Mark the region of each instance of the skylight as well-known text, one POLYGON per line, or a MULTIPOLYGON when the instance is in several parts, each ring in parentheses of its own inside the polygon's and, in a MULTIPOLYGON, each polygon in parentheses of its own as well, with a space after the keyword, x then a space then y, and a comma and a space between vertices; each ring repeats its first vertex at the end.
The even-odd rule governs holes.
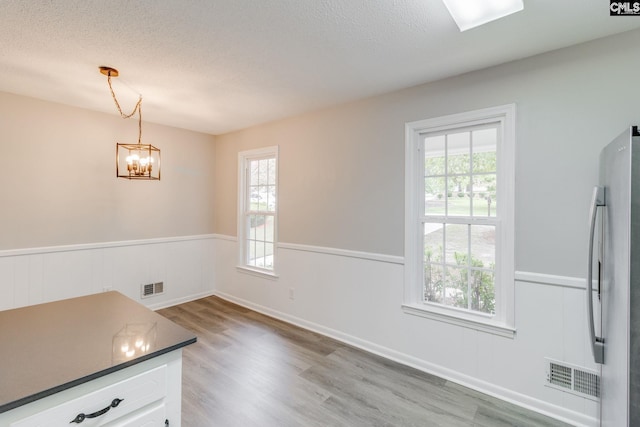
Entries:
POLYGON ((523 0, 443 0, 447 8, 461 31, 467 30, 514 13, 523 10, 523 0))

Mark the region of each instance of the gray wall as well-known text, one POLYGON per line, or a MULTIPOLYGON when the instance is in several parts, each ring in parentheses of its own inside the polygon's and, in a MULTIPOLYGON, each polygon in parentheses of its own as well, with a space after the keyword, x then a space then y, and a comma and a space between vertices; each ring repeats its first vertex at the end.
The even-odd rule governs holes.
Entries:
POLYGON ((136 182, 115 178, 115 142, 137 142, 137 121, 122 120, 114 109, 114 115, 98 113, 0 92, 0 225, 0 250, 87 243, 94 243, 213 233, 214 209, 213 197, 214 165, 214 136, 143 122, 143 142, 160 147, 162 156, 162 179, 158 182, 136 182))
POLYGON ((215 231, 225 235, 236 235, 236 153, 244 149, 274 145, 280 145, 280 173, 279 240, 285 242, 403 256, 404 188, 404 122, 510 103, 517 103, 516 192, 516 270, 570 276, 584 277, 586 212, 591 188, 597 181, 597 159, 600 149, 628 126, 639 122, 637 103, 640 87, 632 82, 640 66, 640 31, 635 31, 401 91, 216 137, 215 231))

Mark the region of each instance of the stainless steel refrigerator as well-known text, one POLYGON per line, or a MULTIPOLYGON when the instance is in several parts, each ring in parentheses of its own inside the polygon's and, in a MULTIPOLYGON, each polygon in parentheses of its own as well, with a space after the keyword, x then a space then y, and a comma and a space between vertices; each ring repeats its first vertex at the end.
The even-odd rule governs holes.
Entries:
POLYGON ((640 134, 634 125, 603 149, 600 155, 599 186, 594 188, 590 215, 589 264, 586 295, 588 327, 594 359, 600 366, 600 418, 602 427, 640 426, 640 134))

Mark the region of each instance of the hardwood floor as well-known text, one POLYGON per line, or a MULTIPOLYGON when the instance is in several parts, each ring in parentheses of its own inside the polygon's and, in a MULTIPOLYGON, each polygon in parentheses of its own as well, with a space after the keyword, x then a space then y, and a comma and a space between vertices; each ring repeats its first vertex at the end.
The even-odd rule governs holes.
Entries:
POLYGON ((561 426, 565 424, 417 370, 368 353, 315 333, 293 326, 214 297, 210 297, 157 311, 163 315, 195 333, 199 342, 184 348, 182 427, 266 427, 305 426, 468 426, 489 427, 512 426, 561 426))

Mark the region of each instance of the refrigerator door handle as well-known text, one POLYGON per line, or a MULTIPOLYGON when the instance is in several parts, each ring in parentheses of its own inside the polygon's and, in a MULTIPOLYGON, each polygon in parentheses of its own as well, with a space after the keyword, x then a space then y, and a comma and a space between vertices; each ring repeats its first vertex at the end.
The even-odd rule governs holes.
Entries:
POLYGON ((589 334, 589 338, 595 362, 600 364, 604 362, 604 339, 595 335, 595 329, 593 311, 593 289, 592 285, 593 277, 593 260, 594 238, 596 225, 597 207, 605 205, 605 191, 604 187, 594 186, 590 210, 589 250, 588 255, 588 267, 586 289, 587 315, 587 319, 589 334))

